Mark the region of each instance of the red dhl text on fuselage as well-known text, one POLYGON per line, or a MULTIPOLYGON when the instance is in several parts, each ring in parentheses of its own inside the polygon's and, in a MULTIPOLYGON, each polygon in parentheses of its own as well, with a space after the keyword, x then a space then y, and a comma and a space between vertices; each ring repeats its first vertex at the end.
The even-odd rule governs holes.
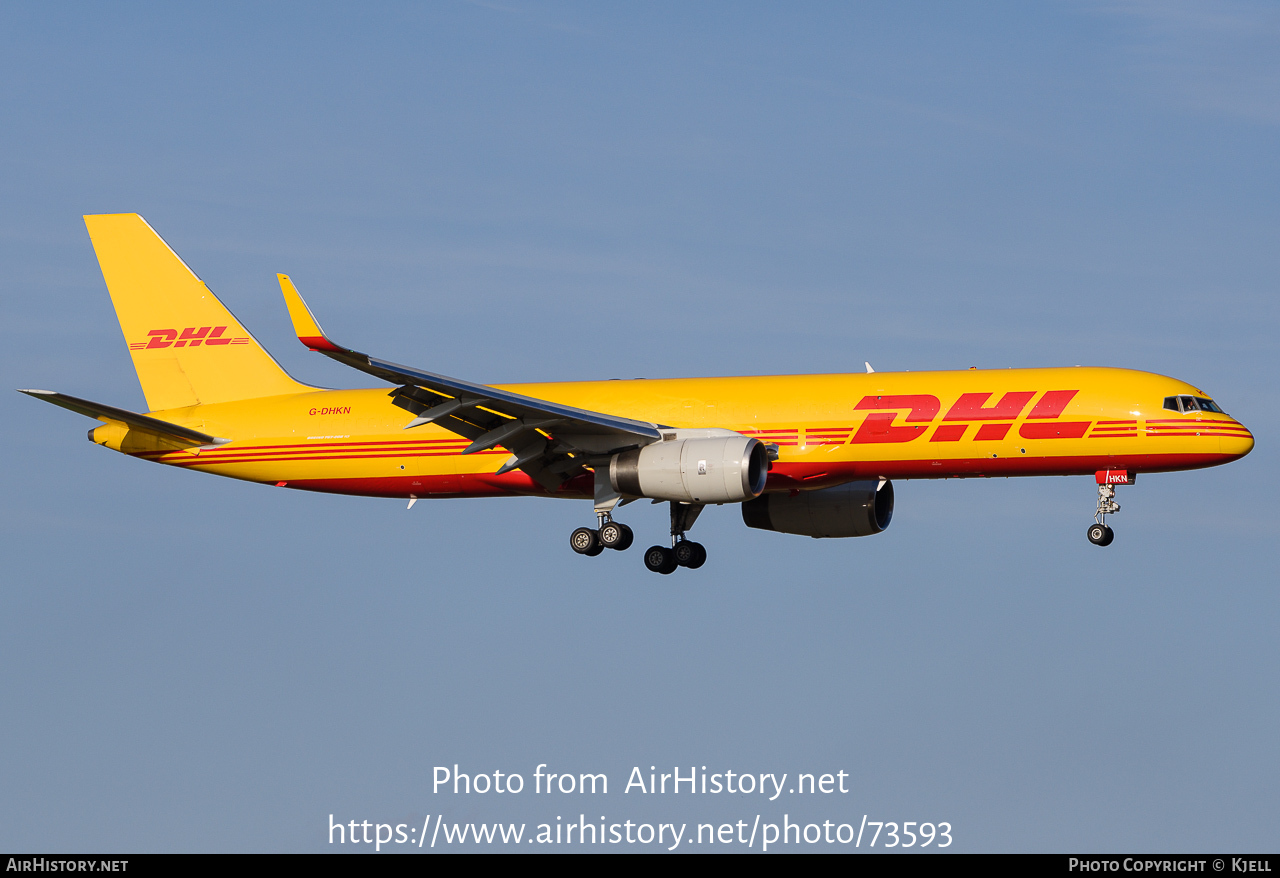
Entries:
MULTIPOLYGON (((1177 379, 1131 369, 1067 368, 630 380, 495 386, 537 398, 679 428, 726 427, 778 446, 779 455, 769 476, 768 490, 818 488, 861 477, 922 478, 1091 474, 1098 470, 1168 471, 1218 465, 1246 454, 1254 442, 1248 430, 1227 415, 1205 412, 1181 414, 1161 408, 1166 396, 1204 393, 1177 379)), ((493 474, 510 453, 501 449, 463 456, 468 440, 433 425, 403 430, 411 415, 392 404, 386 387, 360 390, 326 390, 158 412, 157 417, 234 440, 216 448, 139 454, 157 461, 243 479, 314 490, 394 496, 472 496, 546 493, 522 471, 493 474)), ((591 495, 590 474, 564 484, 557 496, 582 497, 591 495)))

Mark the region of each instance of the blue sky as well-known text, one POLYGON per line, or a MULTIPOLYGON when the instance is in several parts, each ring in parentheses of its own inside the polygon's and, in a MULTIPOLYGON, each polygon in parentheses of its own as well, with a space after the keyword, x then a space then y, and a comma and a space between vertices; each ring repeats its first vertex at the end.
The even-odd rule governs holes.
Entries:
MULTIPOLYGON (((1121 492, 1116 543, 1103 552, 1085 542, 1094 489, 1084 478, 900 483, 894 526, 875 538, 829 542, 748 531, 730 508, 708 511, 694 532, 711 552, 706 568, 657 580, 632 552, 589 560, 571 554, 566 535, 591 516, 585 504, 526 499, 404 504, 279 491, 151 466, 89 445, 86 420, 10 392, 0 396, 5 584, 0 590, 0 844, 10 850, 324 850, 327 815, 399 823, 443 811, 456 819, 541 821, 596 810, 614 820, 861 819, 950 821, 958 850, 1273 850, 1280 771, 1277 672, 1275 384, 1280 215, 1280 11, 1261 3, 661 5, 442 3, 424 6, 7 4, 0 12, 0 362, 9 387, 46 387, 138 410, 144 407, 80 214, 141 212, 297 378, 332 386, 361 386, 364 377, 307 352, 293 340, 273 274, 287 271, 337 339, 397 361, 484 382, 841 371, 1094 364, 1147 369, 1198 383, 1258 435, 1255 453, 1225 469, 1145 477, 1121 492), (852 792, 833 801, 604 797, 587 804, 432 796, 432 767, 456 762, 475 771, 606 771, 616 784, 636 765, 696 765, 757 772, 850 771, 852 792)), ((665 527, 659 508, 628 508, 642 546, 665 527)))

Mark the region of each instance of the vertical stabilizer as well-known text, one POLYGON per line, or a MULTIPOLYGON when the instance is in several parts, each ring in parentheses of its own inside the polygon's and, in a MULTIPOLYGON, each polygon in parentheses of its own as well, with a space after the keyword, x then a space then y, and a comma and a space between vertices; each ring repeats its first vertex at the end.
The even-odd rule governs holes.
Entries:
POLYGON ((149 408, 156 411, 195 405, 307 391, 313 389, 291 378, 141 216, 135 214, 87 215, 84 218, 149 408))

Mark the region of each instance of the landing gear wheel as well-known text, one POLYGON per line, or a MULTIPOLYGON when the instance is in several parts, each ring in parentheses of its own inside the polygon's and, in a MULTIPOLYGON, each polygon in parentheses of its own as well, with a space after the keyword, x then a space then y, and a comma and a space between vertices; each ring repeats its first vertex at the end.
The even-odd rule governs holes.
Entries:
POLYGON ((601 543, 598 532, 590 528, 580 527, 573 531, 570 537, 571 548, 577 553, 588 556, 595 556, 600 554, 604 547, 601 543))
POLYGON ((663 546, 655 545, 646 550, 644 557, 645 566, 651 571, 667 575, 675 571, 678 566, 673 550, 663 546))
POLYGON ((599 541, 606 548, 622 551, 630 547, 635 539, 631 528, 621 523, 610 521, 599 529, 599 541))
POLYGON ((1094 544, 1100 546, 1105 546, 1110 545, 1114 538, 1114 533, 1111 527, 1101 524, 1095 524, 1090 526, 1087 532, 1088 538, 1094 544))
POLYGON ((684 540, 680 540, 672 551, 678 564, 689 569, 697 569, 705 563, 707 556, 706 548, 700 543, 684 540))

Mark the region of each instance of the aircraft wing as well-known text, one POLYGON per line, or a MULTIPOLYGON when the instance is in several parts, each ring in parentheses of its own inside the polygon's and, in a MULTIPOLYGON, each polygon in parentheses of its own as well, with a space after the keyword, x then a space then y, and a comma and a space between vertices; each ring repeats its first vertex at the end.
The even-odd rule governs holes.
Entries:
POLYGON ((133 428, 179 440, 184 443, 202 446, 227 444, 231 440, 214 436, 144 415, 47 390, 21 389, 20 392, 83 415, 107 422, 118 422, 133 428))
POLYGON ((416 416, 404 427, 408 429, 431 422, 472 441, 463 455, 501 446, 512 451, 512 456, 498 471, 498 475, 519 467, 551 491, 566 479, 581 473, 594 459, 661 440, 661 432, 656 424, 568 406, 392 363, 337 345, 326 336, 289 278, 281 273, 278 278, 298 339, 312 350, 398 386, 391 394, 395 404, 416 416))

